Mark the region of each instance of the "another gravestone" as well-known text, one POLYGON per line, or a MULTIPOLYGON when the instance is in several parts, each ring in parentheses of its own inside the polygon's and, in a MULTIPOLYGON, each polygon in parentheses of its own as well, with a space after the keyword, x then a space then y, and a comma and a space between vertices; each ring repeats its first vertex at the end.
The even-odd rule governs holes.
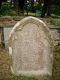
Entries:
POLYGON ((12 29, 12 27, 4 27, 3 31, 4 33, 4 38, 5 48, 9 48, 8 47, 9 35, 12 29))
POLYGON ((10 36, 9 41, 9 55, 10 53, 12 60, 11 58, 12 62, 11 69, 14 74, 19 75, 19 74, 24 75, 28 75, 26 76, 31 75, 51 75, 52 73, 52 42, 48 27, 45 25, 45 23, 38 19, 34 17, 28 17, 26 18, 25 18, 18 22, 14 27, 11 32, 9 38, 10 36))

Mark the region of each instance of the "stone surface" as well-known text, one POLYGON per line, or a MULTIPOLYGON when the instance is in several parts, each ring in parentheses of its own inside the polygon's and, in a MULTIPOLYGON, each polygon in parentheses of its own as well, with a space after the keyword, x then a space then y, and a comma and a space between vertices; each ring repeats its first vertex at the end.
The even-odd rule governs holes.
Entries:
POLYGON ((58 30, 54 29, 55 30, 50 30, 51 35, 53 42, 54 46, 57 46, 59 41, 60 41, 59 39, 59 35, 58 30))
POLYGON ((2 34, 0 32, 0 45, 2 41, 1 40, 1 36, 2 34))
POLYGON ((4 38, 5 48, 8 48, 8 44, 10 31, 12 30, 12 27, 9 28, 7 27, 3 29, 4 34, 4 38))
POLYGON ((51 75, 52 73, 52 45, 53 47, 51 37, 49 31, 49 30, 45 24, 45 23, 38 19, 34 17, 28 17, 26 18, 25 18, 18 22, 13 28, 9 36, 9 53, 11 56, 11 60, 12 66, 11 64, 11 69, 14 74, 19 75, 19 74, 28 76, 29 75, 51 75))
POLYGON ((3 40, 3 28, 0 28, 0 46, 2 46, 3 40))

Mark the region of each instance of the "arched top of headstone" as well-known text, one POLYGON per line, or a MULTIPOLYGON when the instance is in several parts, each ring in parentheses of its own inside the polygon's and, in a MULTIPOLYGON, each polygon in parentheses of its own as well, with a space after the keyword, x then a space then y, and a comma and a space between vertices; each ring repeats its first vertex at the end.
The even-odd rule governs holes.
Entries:
MULTIPOLYGON (((51 37, 49 29, 47 25, 41 20, 35 17, 30 16, 28 17, 27 17, 23 19, 20 21, 18 21, 11 31, 9 37, 11 41, 11 38, 16 31, 22 31, 22 30, 25 25, 30 23, 33 24, 37 25, 38 27, 43 29, 48 37, 51 39, 51 37)), ((52 42, 52 41, 51 40, 51 42, 52 42)))
POLYGON ((17 23, 13 28, 9 36, 10 37, 11 37, 15 30, 22 30, 22 29, 26 24, 30 23, 35 24, 39 27, 39 25, 43 28, 47 30, 47 34, 49 30, 46 24, 41 20, 37 18, 30 16, 28 17, 27 17, 23 19, 22 20, 17 22, 17 23), (22 26, 21 27, 21 25, 22 25, 22 26))

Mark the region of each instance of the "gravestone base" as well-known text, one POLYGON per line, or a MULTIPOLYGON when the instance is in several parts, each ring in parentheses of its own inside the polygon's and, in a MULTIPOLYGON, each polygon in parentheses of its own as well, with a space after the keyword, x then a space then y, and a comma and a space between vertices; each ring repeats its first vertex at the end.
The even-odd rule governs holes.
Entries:
POLYGON ((34 71, 36 70, 27 71, 23 71, 19 70, 21 71, 15 71, 15 73, 12 67, 11 68, 12 73, 18 76, 18 75, 29 76, 39 76, 50 75, 51 77, 51 74, 49 74, 53 72, 50 71, 50 73, 47 69, 40 70, 34 71))

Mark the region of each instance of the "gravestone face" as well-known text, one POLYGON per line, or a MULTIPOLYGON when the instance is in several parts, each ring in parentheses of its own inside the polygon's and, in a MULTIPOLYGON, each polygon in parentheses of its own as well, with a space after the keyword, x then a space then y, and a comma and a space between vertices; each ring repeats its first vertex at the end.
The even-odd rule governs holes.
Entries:
POLYGON ((17 75, 21 74, 22 75, 28 75, 26 76, 31 75, 48 75, 46 74, 51 75, 52 73, 52 44, 51 37, 49 31, 49 30, 45 24, 40 20, 36 18, 32 17, 28 17, 23 19, 15 25, 11 32, 9 38, 10 36, 9 41, 9 53, 11 56, 11 64, 12 62, 11 68, 12 72, 17 75))

